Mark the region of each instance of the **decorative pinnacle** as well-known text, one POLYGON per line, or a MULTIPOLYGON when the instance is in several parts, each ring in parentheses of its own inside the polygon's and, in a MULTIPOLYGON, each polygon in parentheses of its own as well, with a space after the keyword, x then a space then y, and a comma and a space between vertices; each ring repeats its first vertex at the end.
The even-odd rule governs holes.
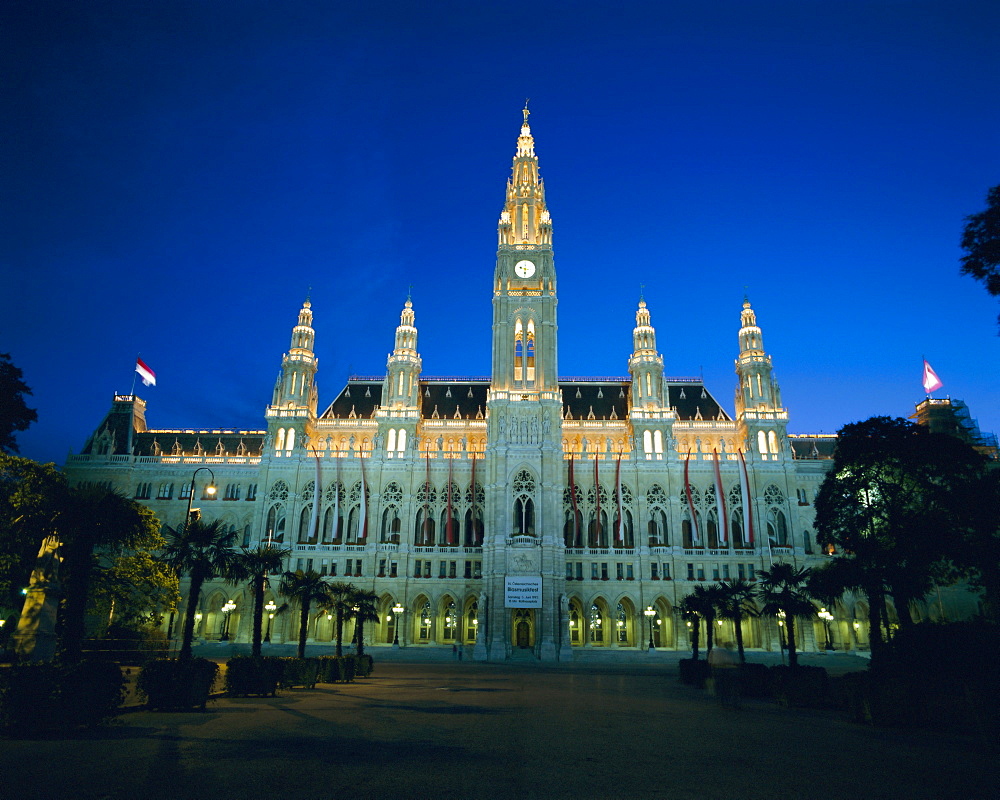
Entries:
POLYGON ((529 98, 526 98, 524 109, 523 108, 524 125, 528 125, 528 117, 530 113, 528 108, 529 98))

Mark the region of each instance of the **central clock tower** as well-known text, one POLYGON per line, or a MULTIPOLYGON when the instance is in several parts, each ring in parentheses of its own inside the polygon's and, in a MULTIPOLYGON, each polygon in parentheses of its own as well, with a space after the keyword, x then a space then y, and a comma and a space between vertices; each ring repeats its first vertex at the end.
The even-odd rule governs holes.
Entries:
POLYGON ((565 558, 561 522, 562 497, 565 481, 561 439, 562 400, 558 380, 557 355, 556 277, 552 249, 552 227, 525 107, 511 175, 506 185, 506 200, 498 223, 498 247, 493 284, 493 345, 488 430, 489 481, 487 538, 484 544, 484 588, 489 598, 485 638, 478 656, 500 661, 516 647, 530 647, 543 661, 570 657, 563 607, 565 558), (507 608, 504 588, 510 580, 536 582, 541 586, 540 605, 532 608, 507 608))

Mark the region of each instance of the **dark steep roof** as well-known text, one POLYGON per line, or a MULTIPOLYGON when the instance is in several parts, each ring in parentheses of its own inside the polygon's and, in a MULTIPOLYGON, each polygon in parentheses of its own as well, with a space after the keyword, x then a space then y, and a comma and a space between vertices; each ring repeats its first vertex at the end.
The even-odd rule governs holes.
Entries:
MULTIPOLYGON (((573 419, 624 419, 628 417, 631 380, 627 378, 569 378, 560 380, 564 411, 571 413, 573 419)), ((424 419, 434 418, 435 412, 439 418, 456 418, 456 412, 463 419, 485 418, 489 378, 429 377, 420 381, 421 414, 424 419)), ((668 405, 675 408, 680 419, 732 420, 698 378, 668 378, 666 382, 668 393, 668 405)), ((342 391, 323 413, 320 419, 371 418, 381 402, 383 379, 370 376, 352 376, 342 391)))
POLYGON ((184 455, 194 455, 199 453, 206 456, 237 456, 241 454, 254 457, 261 455, 264 431, 198 430, 149 430, 135 435, 133 444, 134 454, 140 456, 168 456, 176 454, 175 447, 184 455), (222 442, 222 454, 218 450, 218 444, 222 442))

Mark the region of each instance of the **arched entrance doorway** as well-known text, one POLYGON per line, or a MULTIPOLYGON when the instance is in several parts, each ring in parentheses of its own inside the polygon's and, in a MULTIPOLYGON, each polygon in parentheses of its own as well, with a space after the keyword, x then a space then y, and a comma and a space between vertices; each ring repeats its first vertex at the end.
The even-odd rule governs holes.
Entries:
POLYGON ((512 642, 514 647, 520 649, 529 649, 533 647, 535 642, 535 622, 533 609, 515 609, 512 615, 512 642))

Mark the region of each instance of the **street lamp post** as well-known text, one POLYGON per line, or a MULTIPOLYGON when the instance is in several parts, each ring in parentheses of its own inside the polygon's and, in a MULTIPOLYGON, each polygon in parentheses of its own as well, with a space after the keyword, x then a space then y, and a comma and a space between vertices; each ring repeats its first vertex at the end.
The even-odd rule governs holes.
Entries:
POLYGON ((655 651, 653 639, 653 618, 656 614, 656 611, 651 606, 647 606, 643 613, 646 617, 649 623, 649 635, 648 650, 651 652, 655 651))
POLYGON ((277 607, 272 598, 264 607, 268 614, 268 622, 266 632, 264 639, 265 642, 270 642, 272 623, 277 607))
POLYGON ((228 600, 222 607, 221 611, 224 616, 222 634, 219 641, 229 641, 229 632, 230 614, 235 610, 236 606, 235 602, 232 600, 228 600))
POLYGON ((211 476, 211 481, 206 487, 206 493, 211 497, 215 495, 217 490, 215 484, 214 472, 208 467, 197 467, 193 473, 188 500, 187 509, 184 526, 186 531, 191 519, 192 507, 192 503, 195 491, 195 479, 199 471, 205 470, 209 472, 211 476))
POLYGON ((399 641, 399 617, 405 610, 403 606, 399 603, 391 608, 394 615, 394 635, 393 648, 397 650, 400 646, 399 641))
POLYGON ((825 649, 828 651, 834 650, 832 639, 830 622, 835 618, 825 607, 820 609, 817 615, 823 620, 825 629, 826 639, 825 649))

